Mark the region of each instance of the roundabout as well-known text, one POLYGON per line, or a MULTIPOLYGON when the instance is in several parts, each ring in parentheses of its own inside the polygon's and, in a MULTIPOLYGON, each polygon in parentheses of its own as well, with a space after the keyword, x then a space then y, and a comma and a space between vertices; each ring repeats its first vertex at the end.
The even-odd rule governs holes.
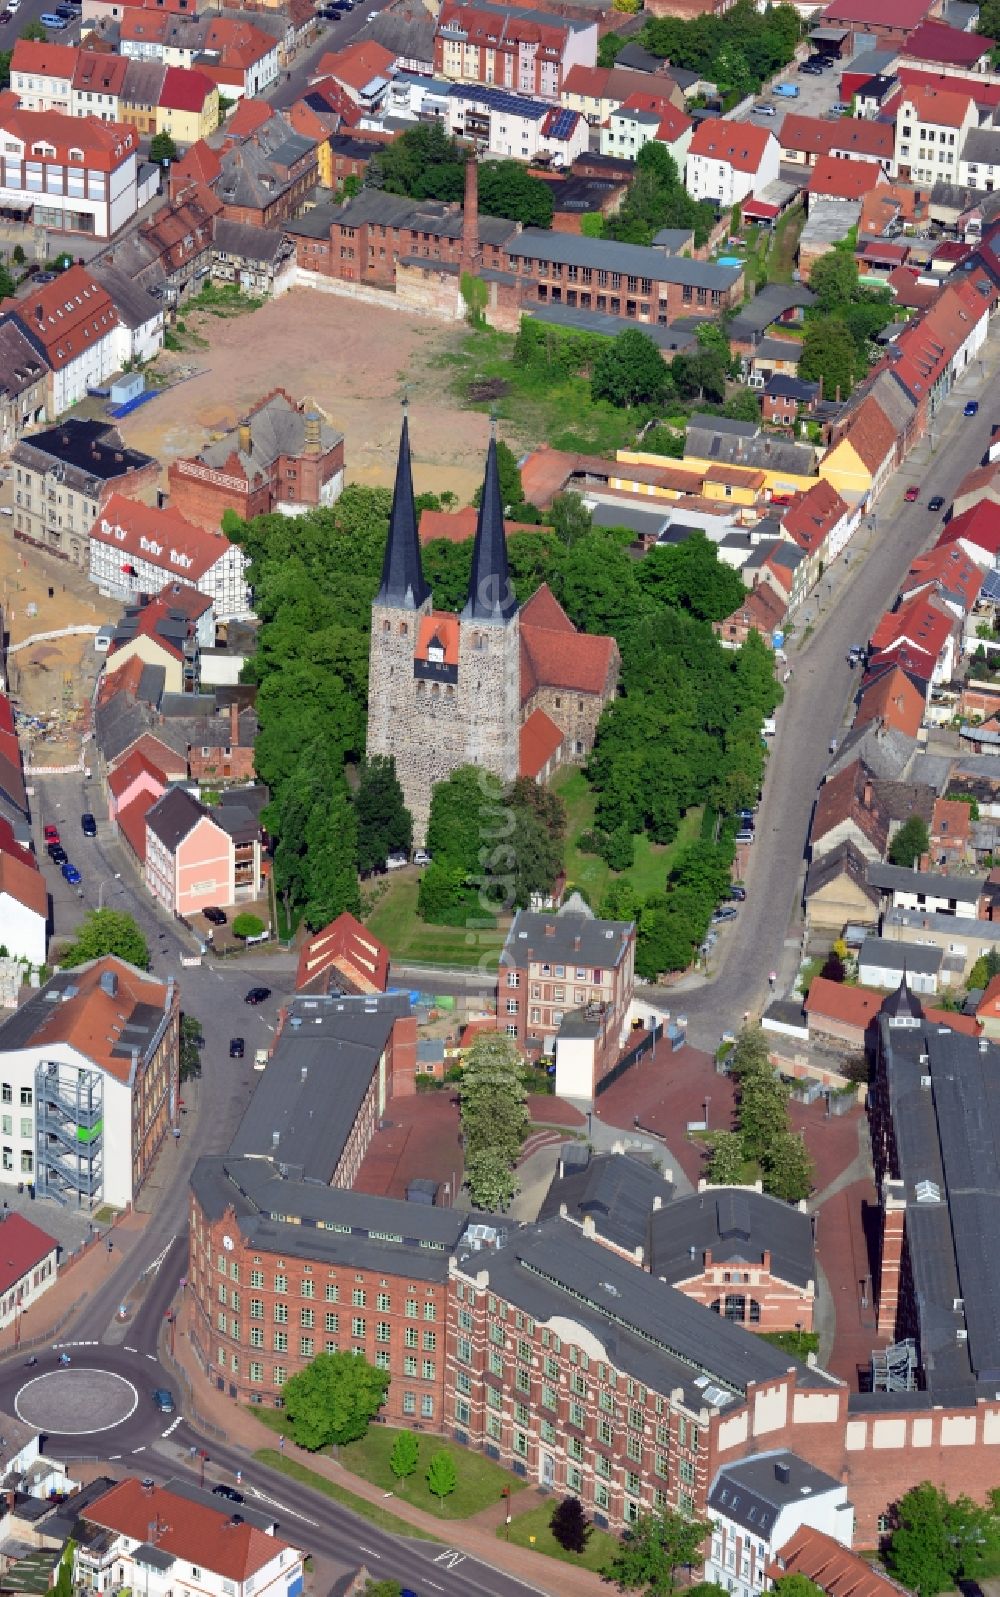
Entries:
POLYGON ((30 1380, 20 1387, 14 1399, 14 1411, 22 1421, 52 1436, 90 1435, 113 1429, 130 1419, 138 1407, 139 1392, 129 1379, 110 1370, 70 1366, 45 1373, 30 1380))

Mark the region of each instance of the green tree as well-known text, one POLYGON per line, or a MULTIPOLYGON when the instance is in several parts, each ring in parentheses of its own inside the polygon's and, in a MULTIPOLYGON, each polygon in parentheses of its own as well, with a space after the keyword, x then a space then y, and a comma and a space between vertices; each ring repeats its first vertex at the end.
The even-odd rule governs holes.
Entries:
POLYGON ((465 1057, 459 1092, 462 1131, 465 1143, 467 1171, 475 1157, 485 1151, 512 1165, 526 1136, 529 1124, 521 1058, 512 1040, 498 1032, 478 1036, 465 1057))
POLYGON ((465 1161, 465 1182, 475 1207, 495 1213, 506 1211, 519 1189, 519 1181, 508 1159, 498 1150, 487 1147, 482 1147, 467 1155, 465 1161))
POLYGON ((158 165, 171 164, 177 157, 177 147, 174 140, 168 132, 162 131, 155 134, 151 139, 149 152, 151 160, 158 165))
POLYGON ((741 1139, 745 1158, 765 1162, 776 1139, 786 1128, 788 1088, 773 1071, 769 1074, 755 1073, 743 1077, 740 1083, 738 1115, 741 1139))
POLYGON ((664 1509, 661 1513, 649 1512, 641 1514, 637 1522, 623 1530, 618 1549, 603 1573, 603 1578, 618 1587, 619 1591, 643 1591, 647 1597, 671 1597, 678 1588, 678 1572, 685 1567, 700 1562, 700 1550, 710 1530, 709 1524, 664 1509))
POLYGON ((440 1449, 431 1456, 426 1474, 428 1490, 439 1499, 439 1506, 443 1507, 444 1498, 452 1494, 457 1487, 457 1469, 451 1453, 445 1449, 440 1449))
POLYGON ((464 193, 466 155, 456 141, 450 137, 440 123, 420 123, 382 148, 370 165, 368 181, 374 186, 417 199, 431 199, 449 202, 460 202, 464 193))
POLYGON ((369 1578, 366 1585, 363 1597, 402 1597, 403 1589, 401 1583, 393 1579, 384 1579, 375 1581, 369 1578))
POLYGON ((597 65, 604 67, 614 67, 616 57, 627 42, 623 36, 614 32, 608 32, 601 37, 598 47, 597 65))
POLYGON ((743 1143, 740 1133, 731 1131, 722 1131, 714 1134, 711 1146, 706 1174, 708 1181, 714 1185, 740 1185, 745 1183, 743 1143))
POLYGON ((720 620, 729 615, 742 603, 746 590, 740 574, 719 560, 716 546, 704 533, 696 532, 681 545, 653 548, 638 566, 637 578, 640 589, 665 604, 685 610, 702 620, 720 620))
POLYGON ((358 789, 354 801, 358 840, 358 865, 362 872, 371 871, 384 864, 389 854, 399 851, 409 853, 412 846, 412 819, 406 807, 393 756, 371 756, 364 759, 360 768, 358 789))
POLYGON ((148 970, 150 965, 149 949, 144 936, 133 917, 125 912, 108 909, 90 910, 77 930, 74 940, 62 954, 60 962, 64 968, 71 968, 108 955, 113 955, 142 970, 148 970))
POLYGON ((716 80, 719 90, 727 100, 733 103, 743 99, 754 91, 756 85, 745 54, 735 45, 724 45, 717 54, 715 70, 716 80))
POLYGON ((9 298, 15 294, 16 288, 16 284, 14 279, 4 265, 0 264, 0 300, 9 298))
POLYGON ((547 228, 551 226, 554 204, 550 187, 539 179, 531 176, 523 164, 514 160, 484 162, 480 165, 478 177, 479 206, 481 213, 517 221, 526 226, 547 228))
POLYGON ((723 415, 731 419, 752 422, 758 422, 760 418, 760 406, 757 396, 748 388, 739 388, 735 393, 725 400, 722 411, 723 415))
POLYGON ((180 1023, 179 1075, 181 1082, 200 1077, 202 1068, 201 1055, 201 1048, 203 1041, 201 1024, 192 1016, 182 1012, 180 1023))
POLYGON ((912 868, 921 857, 928 852, 930 842, 928 826, 918 814, 913 814, 903 824, 892 839, 889 850, 889 859, 892 864, 912 868))
POLYGON ((330 1445, 339 1446, 360 1439, 383 1404, 390 1380, 388 1372, 372 1367, 363 1355, 345 1352, 319 1354, 305 1368, 290 1378, 283 1390, 285 1411, 294 1441, 311 1452, 330 1445))
POLYGON ((856 354, 855 345, 849 329, 841 319, 831 316, 811 318, 806 325, 799 368, 801 376, 808 380, 823 381, 825 395, 832 400, 839 390, 841 398, 846 398, 853 388, 856 354))
POLYGON ((435 862, 460 867, 467 877, 477 869, 480 839, 488 822, 499 814, 503 799, 503 789, 495 777, 476 766, 462 766, 455 769, 446 780, 434 786, 431 800, 426 845, 435 862))
POLYGON ((823 1589, 818 1586, 804 1575, 797 1573, 789 1573, 779 1577, 773 1584, 772 1590, 779 1597, 824 1597, 823 1589))
POLYGON ((729 1062, 730 1073, 737 1081, 741 1081, 750 1074, 760 1073, 773 1074, 773 1067, 770 1060, 768 1040, 760 1025, 746 1025, 739 1031, 729 1062))
POLYGON ((959 1580, 971 1577, 971 1567, 980 1561, 983 1549, 992 1544, 995 1549, 995 1516, 974 1504, 965 1496, 951 1501, 944 1491, 927 1481, 905 1493, 899 1502, 896 1515, 897 1526, 893 1532, 885 1555, 888 1568, 895 1577, 921 1597, 934 1597, 955 1587, 959 1580))
POLYGON ((765 1191, 786 1201, 796 1203, 808 1196, 813 1187, 814 1165, 801 1135, 785 1130, 772 1137, 762 1156, 763 1182, 765 1191))
POLYGON ((585 1551, 592 1532, 592 1528, 580 1499, 574 1495, 565 1498, 553 1505, 549 1523, 554 1539, 566 1551, 579 1555, 585 1551))
POLYGON ((604 234, 604 216, 601 211, 584 213, 580 217, 580 231, 582 236, 592 238, 602 238, 604 234))
POLYGON ((361 909, 357 873, 357 824, 354 809, 349 800, 345 783, 341 780, 329 795, 318 800, 309 814, 305 829, 305 882, 307 894, 304 915, 307 925, 313 930, 319 930, 345 911, 357 915, 361 909))
POLYGON ((46 42, 47 38, 47 32, 43 24, 36 20, 28 23, 20 30, 20 38, 27 40, 34 40, 42 42, 46 42))
POLYGON ((816 310, 825 315, 837 312, 856 298, 858 291, 858 267, 854 256, 845 250, 834 248, 819 258, 811 267, 809 279, 809 289, 817 295, 816 310))
POLYGON ((419 1441, 415 1434, 408 1430, 401 1430, 395 1438, 390 1454, 389 1465, 394 1476, 398 1481, 403 1482, 416 1471, 419 1461, 419 1441))
POLYGON ((232 922, 232 931, 234 936, 240 939, 246 939, 260 937, 266 930, 264 921, 252 913, 244 912, 237 915, 232 922))
POLYGON ((56 1597, 73 1597, 74 1589, 73 1570, 77 1543, 71 1538, 66 1544, 59 1562, 57 1575, 53 1589, 56 1597))
POLYGON ((580 538, 586 536, 592 529, 592 514, 586 507, 580 494, 573 492, 566 492, 556 496, 552 501, 546 514, 546 520, 563 544, 570 546, 580 538))
POLYGON ((993 978, 1000 973, 1000 950, 991 950, 976 960, 970 971, 967 983, 967 989, 985 989, 993 978))

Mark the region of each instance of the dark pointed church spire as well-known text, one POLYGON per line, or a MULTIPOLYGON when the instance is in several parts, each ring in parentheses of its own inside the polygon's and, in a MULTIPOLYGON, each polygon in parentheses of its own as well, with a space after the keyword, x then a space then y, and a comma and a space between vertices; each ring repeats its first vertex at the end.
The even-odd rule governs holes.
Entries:
POLYGON ((468 597, 462 616, 462 620, 507 622, 516 614, 518 607, 509 572, 495 433, 490 440, 475 539, 468 597))
POLYGON ((404 398, 404 410, 391 514, 381 584, 375 602, 386 606, 418 609, 431 594, 423 574, 413 490, 408 428, 407 402, 404 398))

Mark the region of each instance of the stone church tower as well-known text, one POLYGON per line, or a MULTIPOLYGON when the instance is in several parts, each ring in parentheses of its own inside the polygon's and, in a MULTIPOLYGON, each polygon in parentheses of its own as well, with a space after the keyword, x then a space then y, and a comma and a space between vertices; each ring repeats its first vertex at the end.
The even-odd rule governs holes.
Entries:
POLYGON ((434 611, 423 573, 413 492, 407 420, 404 416, 382 581, 372 608, 367 745, 369 755, 393 755, 406 803, 413 817, 415 844, 425 840, 433 786, 462 764, 478 764, 507 783, 517 778, 520 722, 520 643, 519 612, 509 573, 495 440, 491 439, 477 524, 468 599, 460 615, 434 611))

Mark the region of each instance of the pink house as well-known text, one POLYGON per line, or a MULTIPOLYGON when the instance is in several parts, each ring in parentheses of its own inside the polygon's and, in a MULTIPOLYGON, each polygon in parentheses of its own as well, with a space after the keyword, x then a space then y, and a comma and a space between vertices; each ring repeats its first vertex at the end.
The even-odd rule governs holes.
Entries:
POLYGON ((165 791, 168 780, 166 773, 160 769, 142 752, 134 750, 108 775, 109 819, 115 824, 122 811, 142 795, 148 795, 150 806, 165 791))
POLYGON ((258 828, 249 813, 235 807, 208 809, 182 787, 166 791, 146 814, 145 880, 149 890, 169 911, 185 918, 210 905, 230 906, 259 897, 261 885, 260 846, 258 828))

